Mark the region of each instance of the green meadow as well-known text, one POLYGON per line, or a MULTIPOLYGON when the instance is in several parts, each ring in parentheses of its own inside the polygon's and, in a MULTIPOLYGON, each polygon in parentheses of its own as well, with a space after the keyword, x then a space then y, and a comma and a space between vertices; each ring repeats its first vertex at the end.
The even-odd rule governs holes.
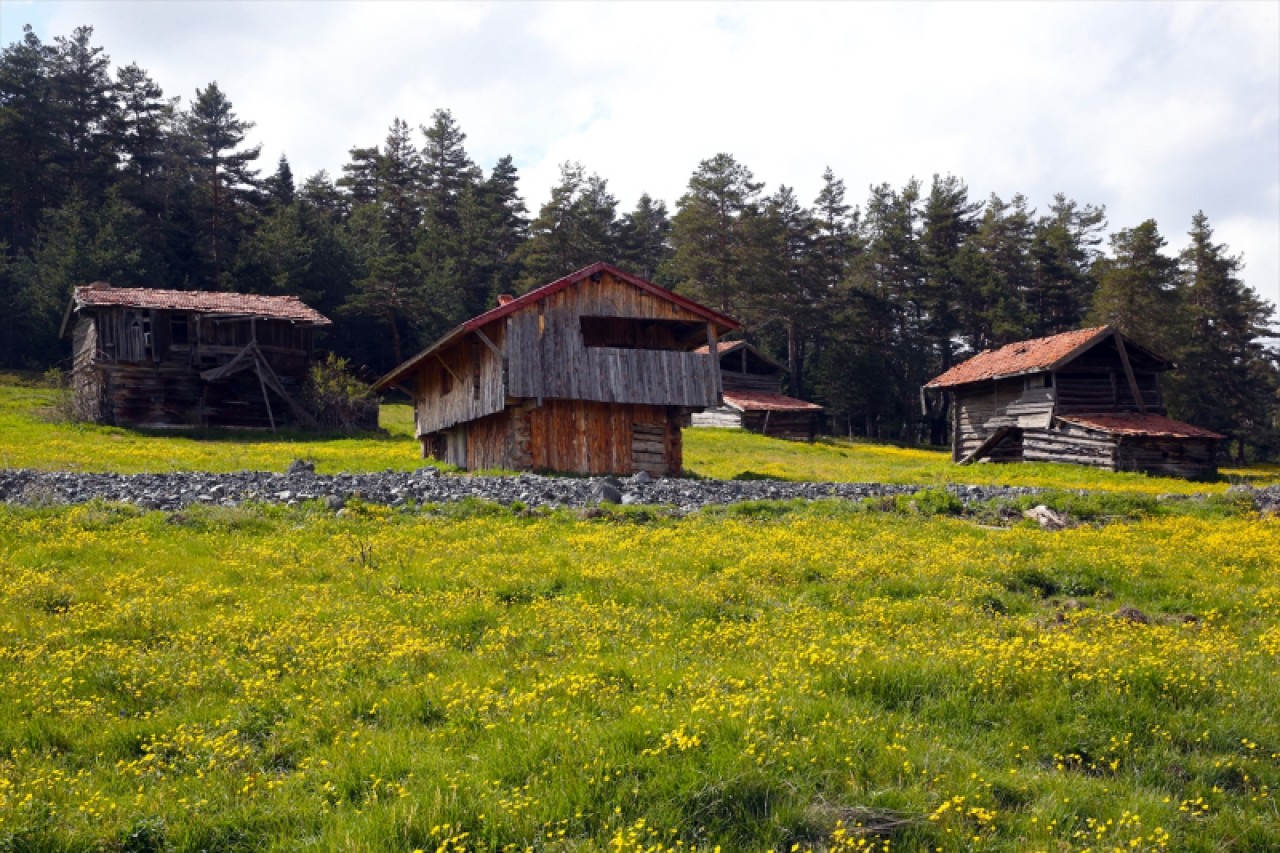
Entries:
MULTIPOLYGON (((1280 524, 1228 496, 1158 505, 1153 494, 1224 491, 1232 479, 1271 482, 1268 469, 1236 472, 1219 483, 1194 484, 1049 466, 952 468, 941 453, 846 441, 801 445, 711 430, 686 432, 686 464, 700 476, 761 476, 916 483, 1025 482, 1106 494, 1049 498, 1086 522, 1054 533, 994 511, 960 518, 944 499, 869 503, 750 503, 677 518, 650 508, 541 512, 471 503, 400 511, 353 502, 341 516, 315 505, 208 507, 167 514, 99 503, 70 507, 0 507, 0 851, 428 851, 1257 850, 1280 849, 1280 564, 1280 524)), ((294 458, 313 458, 322 472, 419 466, 405 407, 385 407, 382 438, 160 435, 45 421, 51 391, 11 378, 0 386, 0 463, 12 467, 128 471, 282 469, 294 458)))

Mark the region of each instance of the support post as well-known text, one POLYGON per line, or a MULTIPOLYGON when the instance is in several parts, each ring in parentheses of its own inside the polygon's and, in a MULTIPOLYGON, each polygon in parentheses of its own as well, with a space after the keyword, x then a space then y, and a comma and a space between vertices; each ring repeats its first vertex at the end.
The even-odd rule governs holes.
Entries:
POLYGON ((1141 391, 1137 383, 1135 375, 1128 357, 1125 343, 1123 337, 1117 330, 1113 329, 1112 332, 1121 360, 1131 392, 1140 413, 1146 414, 1146 408, 1142 398, 1141 391))

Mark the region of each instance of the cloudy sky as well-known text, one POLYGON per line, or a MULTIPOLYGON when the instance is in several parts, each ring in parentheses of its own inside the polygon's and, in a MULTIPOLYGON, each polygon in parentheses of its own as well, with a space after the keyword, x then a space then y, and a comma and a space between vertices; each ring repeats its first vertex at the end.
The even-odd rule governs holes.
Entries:
POLYGON ((576 160, 606 179, 625 210, 645 191, 674 205, 699 161, 722 151, 731 153, 771 189, 785 183, 812 200, 827 165, 848 184, 851 200, 862 201, 868 185, 950 172, 966 180, 974 197, 1023 193, 1043 209, 1056 193, 1106 207, 1112 230, 1155 218, 1174 249, 1183 245, 1192 214, 1203 208, 1221 240, 1246 258, 1245 280, 1271 302, 1280 302, 1280 2, 856 3, 606 3, 216 2, 0 0, 0 35, 11 44, 28 22, 45 41, 87 23, 118 66, 137 61, 170 94, 186 99, 215 79, 253 129, 268 171, 283 151, 300 178, 323 168, 337 175, 350 147, 379 143, 395 116, 420 125, 438 108, 448 108, 468 135, 467 150, 486 169, 502 154, 513 154, 531 210, 543 203, 563 161, 576 160))

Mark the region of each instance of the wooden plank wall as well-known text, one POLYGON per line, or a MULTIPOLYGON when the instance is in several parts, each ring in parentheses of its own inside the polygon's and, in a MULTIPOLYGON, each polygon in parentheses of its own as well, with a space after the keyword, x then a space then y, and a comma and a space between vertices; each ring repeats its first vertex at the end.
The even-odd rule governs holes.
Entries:
MULTIPOLYGON (((450 428, 461 423, 474 420, 503 411, 507 401, 504 387, 502 360, 475 335, 471 333, 451 347, 430 358, 419 367, 415 376, 417 434, 423 435, 450 428)), ((502 324, 495 324, 486 332, 498 347, 503 347, 502 324)))
POLYGON ((811 411, 793 412, 773 411, 769 412, 749 411, 743 413, 742 419, 743 425, 746 429, 768 436, 796 441, 812 441, 816 434, 817 420, 817 413, 811 411))
POLYGON ((1126 437, 1120 440, 1117 455, 1117 470, 1141 471, 1146 473, 1195 479, 1214 477, 1217 473, 1216 442, 1206 439, 1174 439, 1150 437, 1126 437))
MULTIPOLYGON (((726 370, 722 369, 721 374, 724 390, 754 390, 781 393, 783 382, 783 378, 780 374, 768 375, 726 370)), ((729 358, 733 358, 738 353, 733 353, 729 358)))
POLYGON ((680 474, 682 461, 681 418, 679 413, 665 407, 624 404, 609 404, 572 400, 545 400, 543 405, 513 409, 524 425, 512 424, 512 436, 519 436, 521 429, 527 430, 527 462, 519 457, 523 455, 515 440, 509 457, 514 461, 526 462, 519 467, 595 475, 608 474, 626 475, 643 470, 655 476, 680 474))
POLYGON ((1116 470, 1117 441, 1107 434, 1089 430, 1069 424, 1060 424, 1052 429, 1024 431, 1022 443, 1022 458, 1026 461, 1055 462, 1078 464, 1116 470))
POLYGON ((708 355, 686 352, 584 346, 580 320, 583 315, 705 322, 701 317, 665 300, 605 275, 598 283, 583 280, 507 318, 508 396, 523 398, 551 398, 666 406, 702 407, 718 405, 716 362, 708 355))
POLYGON ((741 411, 725 406, 695 412, 691 417, 693 427, 740 428, 744 425, 741 411))
MULTIPOLYGON (((1054 410, 1055 388, 1044 388, 1041 375, 1028 378, 1019 377, 962 387, 955 391, 955 429, 953 437, 953 459, 961 459, 979 447, 989 436, 1002 427, 1016 427, 1031 429, 1047 427, 1054 410)), ((991 457, 998 461, 1012 461, 1020 458, 1020 445, 1011 438, 998 446, 991 457)))

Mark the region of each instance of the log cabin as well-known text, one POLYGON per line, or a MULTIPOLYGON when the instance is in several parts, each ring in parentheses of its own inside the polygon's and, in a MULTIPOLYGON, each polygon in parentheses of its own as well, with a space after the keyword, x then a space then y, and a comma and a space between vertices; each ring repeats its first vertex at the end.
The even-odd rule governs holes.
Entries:
POLYGON ((739 327, 735 321, 668 290, 605 263, 597 263, 516 298, 501 297, 499 306, 458 326, 376 382, 374 389, 400 388, 414 400, 416 431, 424 455, 468 469, 503 468, 599 475, 644 472, 656 476, 675 476, 682 472, 682 429, 692 412, 721 405, 720 375, 714 355, 719 335, 739 327), (712 355, 695 352, 706 345, 712 355))
POLYGON ((924 389, 952 395, 952 459, 962 465, 977 461, 1046 461, 1089 465, 1117 471, 1134 471, 1191 478, 1208 478, 1216 475, 1216 454, 1222 435, 1167 417, 1158 376, 1174 366, 1169 360, 1139 345, 1106 325, 1016 343, 981 353, 937 376, 924 389))
POLYGON ((87 420, 122 426, 154 428, 201 427, 271 428, 286 425, 316 426, 314 419, 299 400, 312 360, 314 330, 331 322, 295 297, 121 287, 99 282, 75 288, 61 327, 64 337, 70 326, 73 349, 71 381, 77 415, 87 420))
MULTIPOLYGON (((692 415, 692 426, 700 427, 742 428, 769 436, 801 441, 812 441, 816 436, 824 410, 821 406, 782 394, 782 387, 788 371, 784 365, 762 353, 745 340, 720 343, 718 350, 724 405, 692 415)), ((708 347, 702 347, 697 352, 709 354, 708 347)))

